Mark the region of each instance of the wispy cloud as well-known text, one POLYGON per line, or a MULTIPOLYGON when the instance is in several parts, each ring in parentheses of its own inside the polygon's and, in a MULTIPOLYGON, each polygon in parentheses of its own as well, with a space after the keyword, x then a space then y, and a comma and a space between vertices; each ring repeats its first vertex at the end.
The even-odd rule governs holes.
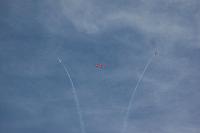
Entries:
POLYGON ((128 102, 130 91, 136 84, 137 80, 140 75, 145 63, 153 53, 153 49, 157 47, 160 55, 152 62, 140 85, 135 99, 134 106, 130 111, 129 124, 127 133, 137 132, 144 133, 149 132, 160 133, 185 133, 187 132, 196 133, 200 131, 199 126, 200 120, 198 116, 200 107, 199 102, 199 60, 200 56, 199 43, 199 4, 198 0, 150 0, 146 1, 142 0, 127 1, 85 0, 45 0, 38 2, 34 1, 0 2, 0 6, 5 5, 1 10, 0 39, 1 46, 0 51, 0 73, 1 71, 0 82, 1 86, 0 93, 0 106, 2 106, 0 113, 1 118, 0 123, 0 127, 2 131, 12 132, 11 129, 21 133, 26 132, 66 132, 75 133, 80 131, 75 111, 75 107, 72 103, 73 98, 70 89, 70 82, 66 81, 56 61, 57 56, 62 56, 64 61, 69 62, 74 82, 77 86, 77 92, 79 96, 86 128, 87 132, 102 133, 106 132, 113 133, 119 133, 122 126, 124 114, 123 112, 128 102), (98 63, 106 63, 106 69, 98 70, 94 67, 98 63))

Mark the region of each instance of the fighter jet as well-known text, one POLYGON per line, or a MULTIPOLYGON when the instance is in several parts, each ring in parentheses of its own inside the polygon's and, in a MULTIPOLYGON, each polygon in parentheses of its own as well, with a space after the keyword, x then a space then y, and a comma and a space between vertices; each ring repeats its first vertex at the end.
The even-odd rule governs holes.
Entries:
POLYGON ((58 60, 60 64, 62 61, 58 56, 58 60))
POLYGON ((158 50, 156 48, 154 54, 156 56, 158 56, 158 50))

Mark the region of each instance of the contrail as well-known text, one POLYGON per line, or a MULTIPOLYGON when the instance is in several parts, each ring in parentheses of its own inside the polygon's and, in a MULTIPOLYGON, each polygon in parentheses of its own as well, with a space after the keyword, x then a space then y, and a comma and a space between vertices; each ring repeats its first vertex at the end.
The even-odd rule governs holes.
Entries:
POLYGON ((128 124, 128 119, 130 112, 131 106, 136 93, 138 87, 143 78, 145 73, 152 61, 155 56, 157 56, 157 55, 156 51, 155 54, 150 58, 145 66, 143 71, 141 75, 138 80, 134 89, 132 89, 132 93, 127 107, 126 110, 125 116, 123 122, 122 133, 126 133, 127 128, 128 124))
POLYGON ((79 99, 77 94, 76 89, 74 85, 73 80, 72 80, 68 70, 64 64, 63 64, 61 59, 58 57, 58 60, 59 62, 63 67, 67 77, 69 78, 72 88, 72 90, 76 106, 77 112, 79 116, 80 127, 81 129, 81 133, 86 133, 85 129, 85 125, 82 117, 82 114, 80 106, 79 99))

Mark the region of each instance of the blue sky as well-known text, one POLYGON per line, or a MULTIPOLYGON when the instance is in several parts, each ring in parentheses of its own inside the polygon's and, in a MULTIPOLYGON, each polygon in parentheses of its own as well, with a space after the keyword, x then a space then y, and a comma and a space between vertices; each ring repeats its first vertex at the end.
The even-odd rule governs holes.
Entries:
POLYGON ((0 132, 5 133, 81 133, 79 120, 70 83, 66 76, 62 67, 57 60, 58 55, 63 61, 68 68, 75 85, 80 102, 86 133, 120 133, 123 124, 123 120, 131 92, 143 70, 145 65, 154 53, 154 49, 157 48, 160 55, 153 59, 136 93, 128 120, 127 133, 200 133, 200 87, 200 64, 199 60, 200 56, 200 47, 199 40, 200 32, 200 4, 198 0, 126 0, 122 1, 118 0, 39 0, 0 0, 0 132), (100 70, 95 67, 96 64, 106 64, 105 68, 100 70))

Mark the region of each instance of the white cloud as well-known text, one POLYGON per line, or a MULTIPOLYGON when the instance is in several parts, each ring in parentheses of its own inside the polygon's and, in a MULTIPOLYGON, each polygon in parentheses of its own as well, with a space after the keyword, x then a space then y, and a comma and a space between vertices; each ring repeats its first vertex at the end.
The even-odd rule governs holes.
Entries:
MULTIPOLYGON (((163 36, 169 39, 179 38, 191 38, 193 34, 193 26, 186 24, 188 20, 187 20, 180 16, 174 11, 170 12, 170 8, 166 11, 159 11, 159 6, 165 6, 166 9, 169 4, 174 4, 179 7, 189 8, 193 6, 186 6, 190 3, 181 1, 173 2, 163 2, 164 5, 158 5, 161 4, 156 1, 146 2, 142 2, 138 7, 132 8, 133 4, 131 4, 125 8, 116 7, 114 8, 108 9, 104 7, 97 5, 94 1, 86 0, 67 1, 61 0, 61 3, 65 17, 69 18, 74 24, 78 30, 88 33, 97 33, 103 31, 108 30, 114 26, 126 25, 134 28, 138 28, 142 32, 149 35, 154 34, 163 36)), ((113 2, 108 4, 114 4, 113 2)))

